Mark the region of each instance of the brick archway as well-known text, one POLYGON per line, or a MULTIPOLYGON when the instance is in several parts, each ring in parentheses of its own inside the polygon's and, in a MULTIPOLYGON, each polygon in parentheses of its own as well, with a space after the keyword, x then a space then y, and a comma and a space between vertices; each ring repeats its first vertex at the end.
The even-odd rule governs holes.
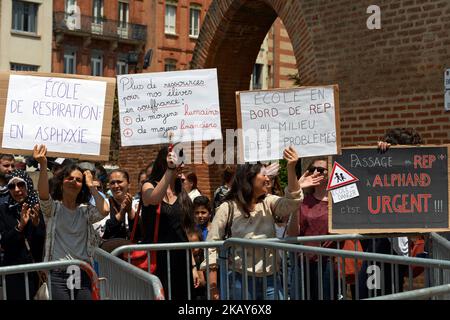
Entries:
MULTIPOLYGON (((221 111, 222 129, 236 128, 236 116, 235 91, 248 90, 254 64, 262 43, 266 35, 277 17, 281 18, 290 37, 297 63, 297 68, 300 72, 302 84, 307 85, 316 83, 316 70, 312 43, 308 28, 302 13, 303 11, 301 1, 271 0, 226 0, 222 1, 213 1, 204 20, 191 63, 191 69, 212 68, 217 68, 218 72, 219 92, 221 111)), ((212 190, 220 184, 220 168, 216 165, 201 165, 196 168, 200 181, 212 190)))

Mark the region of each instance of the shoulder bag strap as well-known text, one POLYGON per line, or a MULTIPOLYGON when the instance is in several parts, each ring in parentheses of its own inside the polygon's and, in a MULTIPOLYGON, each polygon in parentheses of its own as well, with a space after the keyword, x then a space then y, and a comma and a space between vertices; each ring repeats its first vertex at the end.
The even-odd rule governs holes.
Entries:
POLYGON ((154 237, 153 242, 156 243, 158 242, 158 236, 159 228, 160 216, 161 204, 158 204, 158 206, 156 212, 156 217, 154 233, 154 237))
POLYGON ((134 222, 132 232, 130 237, 130 241, 133 242, 134 240, 135 234, 137 227, 139 219, 142 206, 142 199, 143 198, 139 199, 139 203, 138 205, 137 212, 135 214, 134 222))

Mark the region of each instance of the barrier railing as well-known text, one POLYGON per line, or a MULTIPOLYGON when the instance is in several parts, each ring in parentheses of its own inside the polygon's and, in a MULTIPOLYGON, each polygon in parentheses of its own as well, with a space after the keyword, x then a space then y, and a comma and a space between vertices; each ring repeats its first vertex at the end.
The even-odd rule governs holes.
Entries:
MULTIPOLYGON (((430 233, 430 240, 429 249, 431 258, 433 259, 450 261, 450 241, 443 237, 443 236, 436 233, 430 233)), ((442 282, 448 284, 450 283, 450 270, 444 270, 440 272, 436 270, 428 275, 429 281, 429 286, 436 286, 442 282)), ((450 293, 445 295, 440 295, 439 298, 445 300, 450 300, 450 293)))
POLYGON ((137 268, 122 260, 117 257, 112 255, 101 249, 97 248, 94 252, 94 261, 100 280, 106 279, 106 285, 100 286, 101 295, 103 300, 109 299, 114 300, 164 300, 164 292, 160 280, 155 276, 137 268))
MULTIPOLYGON (((280 239, 248 240, 231 238, 226 241, 165 244, 134 245, 117 248, 113 253, 115 255, 136 250, 146 250, 150 261, 150 251, 167 251, 166 258, 169 262, 171 250, 185 250, 187 257, 190 253, 190 249, 205 249, 207 299, 210 299, 209 266, 209 258, 208 248, 216 248, 222 258, 218 260, 220 276, 221 299, 228 299, 233 298, 228 289, 236 287, 236 275, 242 278, 242 292, 248 289, 248 273, 253 280, 257 278, 253 270, 256 261, 250 261, 252 256, 245 254, 243 263, 250 266, 247 271, 241 269, 240 273, 233 265, 236 260, 236 253, 244 251, 243 246, 249 251, 260 250, 272 250, 276 252, 273 256, 273 265, 278 266, 272 275, 274 280, 280 276, 280 281, 273 282, 276 289, 281 288, 283 293, 280 297, 284 299, 310 299, 315 297, 310 293, 314 287, 318 287, 317 299, 346 299, 350 296, 355 299, 384 295, 401 291, 404 285, 404 273, 409 290, 413 290, 417 285, 412 272, 413 268, 422 266, 425 270, 425 278, 431 272, 448 272, 450 262, 433 259, 414 258, 393 255, 392 243, 390 250, 391 254, 384 254, 344 250, 340 250, 341 242, 345 240, 369 240, 368 246, 375 252, 375 239, 400 236, 405 234, 371 235, 348 234, 350 235, 331 235, 280 239), (378 267, 378 281, 373 288, 366 289, 368 274, 363 267, 373 268, 378 267), (299 245, 303 243, 316 241, 321 243, 327 241, 336 241, 336 249, 330 249, 299 245), (356 267, 353 273, 352 294, 347 293, 349 286, 345 271, 351 261, 356 267), (313 263, 306 263, 308 255, 318 255, 317 261, 313 263), (327 269, 327 273, 322 272, 327 264, 332 266, 327 269), (316 272, 317 276, 311 278, 311 272, 316 272), (329 286, 324 288, 324 281, 329 282, 329 286), (365 290, 363 295, 360 290, 365 290)), ((166 271, 170 278, 171 272, 187 272, 187 288, 191 280, 190 265, 178 266, 176 270, 172 270, 168 262, 166 271)), ((442 279, 432 284, 426 281, 420 285, 436 286, 443 283, 442 279)), ((172 298, 172 289, 168 280, 169 285, 165 289, 168 294, 168 299, 172 298)), ((255 282, 250 280, 253 297, 256 293, 255 282)), ((263 290, 267 285, 267 275, 259 282, 263 282, 263 290)), ((249 299, 248 292, 243 298, 249 299)), ((416 236, 416 234, 409 234, 406 236, 416 236)), ((188 299, 192 298, 190 290, 188 299)))
MULTIPOLYGON (((20 274, 24 274, 25 297, 27 301, 34 297, 30 297, 29 278, 29 273, 38 272, 44 272, 47 276, 47 282, 49 294, 49 299, 52 300, 52 291, 51 278, 49 271, 66 268, 73 266, 78 266, 81 270, 85 271, 91 280, 92 292, 92 296, 95 301, 100 299, 98 280, 98 276, 90 264, 80 260, 67 260, 63 261, 58 261, 44 262, 2 267, 0 269, 0 275, 2 279, 2 300, 8 300, 7 291, 7 281, 6 276, 20 274)), ((74 300, 73 290, 71 290, 71 299, 74 300)))
POLYGON ((405 292, 377 297, 366 299, 364 300, 414 300, 427 299, 439 297, 450 293, 450 284, 433 287, 421 289, 405 292))
MULTIPOLYGON (((172 269, 170 261, 170 252, 176 250, 184 250, 186 255, 186 266, 175 266, 178 268, 185 268, 187 283, 186 281, 187 291, 187 299, 192 300, 191 281, 192 277, 191 272, 192 269, 189 263, 189 257, 191 254, 191 249, 198 249, 219 248, 223 245, 223 241, 218 241, 216 242, 198 242, 163 244, 151 244, 129 245, 118 247, 110 253, 115 256, 118 256, 124 253, 128 253, 136 250, 141 251, 147 251, 148 267, 148 273, 150 273, 151 257, 150 251, 167 251, 166 256, 167 266, 166 273, 168 277, 167 281, 168 287, 163 289, 167 292, 167 297, 170 301, 172 297, 171 275, 172 269)), ((207 265, 205 278, 206 282, 206 291, 207 299, 210 299, 209 265, 209 255, 208 250, 205 250, 205 258, 207 265)), ((128 263, 132 263, 130 257, 128 254, 128 263)), ((175 272, 182 272, 177 270, 172 270, 175 272)))

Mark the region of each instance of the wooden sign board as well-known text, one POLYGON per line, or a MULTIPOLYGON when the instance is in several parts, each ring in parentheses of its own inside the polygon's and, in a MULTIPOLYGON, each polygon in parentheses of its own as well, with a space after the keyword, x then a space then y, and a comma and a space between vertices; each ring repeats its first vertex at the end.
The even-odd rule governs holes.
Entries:
MULTIPOLYGON (((342 155, 331 157, 330 167, 336 162, 358 179, 355 187, 359 196, 355 197, 350 195, 348 200, 336 202, 329 199, 329 233, 396 233, 441 232, 450 230, 450 219, 449 210, 450 206, 449 179, 449 146, 443 146, 398 146, 392 147, 384 153, 380 153, 376 147, 342 148, 342 155)), ((339 178, 330 175, 329 179, 339 178)), ((353 192, 350 187, 349 193, 353 192)))
POLYGON ((340 150, 339 90, 337 84, 329 86, 303 87, 284 89, 278 89, 251 91, 241 91, 236 93, 237 113, 237 120, 240 131, 240 140, 243 144, 241 157, 247 162, 283 159, 283 150, 291 145, 295 148, 300 157, 308 157, 339 154, 340 150))
POLYGON ((0 72, 0 148, 2 153, 31 155, 34 144, 47 144, 49 157, 60 157, 107 161, 109 158, 110 140, 116 80, 112 78, 64 74, 28 72, 0 72))

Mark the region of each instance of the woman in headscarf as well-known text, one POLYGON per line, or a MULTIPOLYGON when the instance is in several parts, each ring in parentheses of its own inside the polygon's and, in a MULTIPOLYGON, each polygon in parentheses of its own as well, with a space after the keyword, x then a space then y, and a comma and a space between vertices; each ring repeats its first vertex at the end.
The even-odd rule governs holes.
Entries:
MULTIPOLYGON (((4 265, 8 266, 38 262, 42 261, 43 249, 45 238, 45 227, 44 220, 39 208, 39 202, 36 192, 33 188, 33 182, 26 172, 20 170, 16 170, 11 173, 11 177, 7 185, 9 192, 9 197, 8 202, 0 205, 0 244, 4 251, 4 265)), ((20 300, 26 299, 25 284, 24 274, 6 275, 6 287, 7 299, 20 300)), ((37 274, 33 272, 28 274, 29 292, 29 298, 32 299, 38 288, 38 278, 37 274)))

